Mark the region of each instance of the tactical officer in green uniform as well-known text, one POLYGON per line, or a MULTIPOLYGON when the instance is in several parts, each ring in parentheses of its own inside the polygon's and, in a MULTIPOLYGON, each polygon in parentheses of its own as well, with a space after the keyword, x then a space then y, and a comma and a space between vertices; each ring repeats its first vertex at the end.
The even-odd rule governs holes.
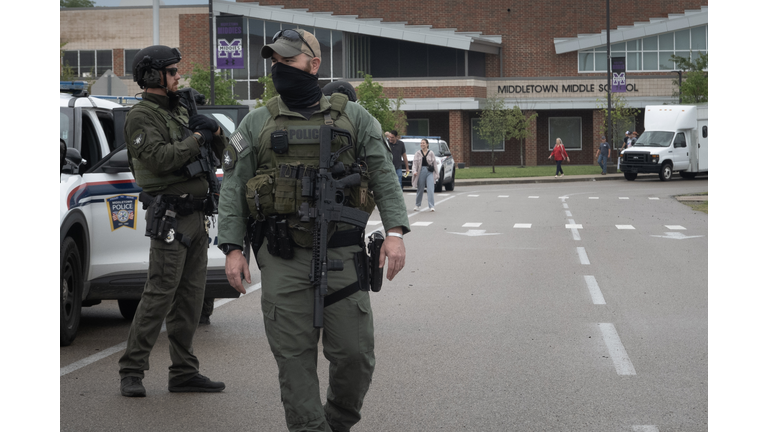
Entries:
POLYGON ((335 139, 331 147, 346 169, 362 167, 362 183, 344 191, 344 204, 370 213, 377 205, 387 234, 380 252, 372 258, 379 269, 387 265, 387 279, 392 280, 405 264, 405 248, 402 236, 410 230, 404 201, 391 161, 392 156, 382 138, 382 126, 364 109, 339 92, 327 98, 319 89, 317 75, 321 62, 319 45, 313 34, 299 29, 281 31, 261 51, 263 57, 272 59, 272 78, 279 96, 268 101, 266 106, 250 112, 232 136, 223 156, 224 177, 219 208, 219 246, 226 255, 226 271, 230 284, 241 293, 245 293, 240 274, 250 283, 250 271, 241 251, 249 216, 268 226, 266 239, 255 255, 261 271, 262 309, 268 341, 279 368, 279 379, 287 424, 290 431, 347 431, 359 421, 363 400, 370 384, 375 363, 372 313, 368 291, 357 289, 359 281, 355 265, 361 251, 365 230, 339 221, 329 230, 328 259, 343 261, 343 270, 328 272, 322 333, 324 355, 330 361, 329 380, 325 406, 321 400, 317 371, 317 354, 321 330, 313 326, 314 290, 309 278, 313 239, 312 224, 302 220, 301 211, 307 204, 301 185, 310 183, 320 157, 318 132, 322 124, 348 130, 354 138, 352 148, 346 150, 335 139), (330 305, 328 299, 349 286, 352 294, 330 305))
POLYGON ((227 142, 216 122, 201 115, 188 118, 188 111, 179 103, 178 86, 180 76, 177 65, 181 58, 180 50, 158 45, 140 50, 133 59, 133 78, 144 91, 140 102, 133 107, 127 116, 124 131, 131 168, 137 183, 143 190, 140 199, 146 208, 147 234, 151 239, 147 281, 130 329, 126 351, 119 361, 122 396, 144 397, 146 392, 142 382, 144 371, 149 369, 148 359, 165 319, 172 363, 169 369, 169 392, 217 392, 224 389, 224 383, 214 382, 199 373, 199 363, 193 352, 192 343, 202 309, 206 280, 208 237, 206 216, 213 214, 213 204, 206 173, 217 168, 199 157, 205 145, 220 155, 227 142))

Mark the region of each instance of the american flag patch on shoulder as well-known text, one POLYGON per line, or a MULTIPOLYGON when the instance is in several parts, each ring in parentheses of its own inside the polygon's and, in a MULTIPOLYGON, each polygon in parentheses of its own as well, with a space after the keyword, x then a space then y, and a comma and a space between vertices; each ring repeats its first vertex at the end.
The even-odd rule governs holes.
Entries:
POLYGON ((242 151, 248 147, 249 143, 242 135, 239 131, 230 136, 230 143, 237 152, 238 154, 243 152, 242 151))

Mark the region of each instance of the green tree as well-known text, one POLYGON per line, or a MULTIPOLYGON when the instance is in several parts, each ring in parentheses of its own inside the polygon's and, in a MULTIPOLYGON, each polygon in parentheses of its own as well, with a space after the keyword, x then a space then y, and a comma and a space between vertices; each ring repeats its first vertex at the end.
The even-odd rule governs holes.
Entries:
POLYGON ((382 132, 395 129, 395 116, 390 107, 390 101, 384 94, 382 84, 372 81, 372 76, 363 72, 358 73, 364 76, 364 82, 357 87, 358 104, 364 107, 372 116, 378 120, 382 128, 382 132))
POLYGON ((60 8, 74 8, 93 7, 95 6, 94 1, 90 0, 60 0, 60 8))
POLYGON ((707 71, 708 63, 708 53, 699 53, 699 56, 693 61, 689 58, 672 55, 672 60, 676 63, 677 68, 683 71, 683 81, 681 86, 678 80, 673 80, 674 84, 677 89, 672 95, 676 98, 681 99, 683 104, 690 104, 703 103, 708 101, 708 75, 707 71))
POLYGON ((76 75, 74 71, 70 65, 64 61, 64 52, 65 52, 64 48, 67 42, 60 42, 60 81, 72 81, 75 79, 76 75))
POLYGON ((229 79, 225 78, 223 71, 215 73, 214 79, 215 103, 210 102, 210 70, 198 64, 194 64, 192 73, 189 77, 189 87, 193 88, 205 96, 208 104, 215 105, 239 105, 233 94, 233 87, 235 83, 235 79, 229 79))
POLYGON ((394 107, 393 116, 394 124, 393 129, 397 131, 402 134, 403 132, 407 131, 408 122, 407 121, 407 115, 401 108, 404 102, 403 93, 401 89, 398 93, 398 98, 394 102, 394 107))
POLYGON ((278 95, 275 89, 271 74, 258 78, 258 82, 264 86, 264 91, 260 100, 257 101, 254 108, 258 108, 265 105, 269 100, 278 95))
POLYGON ((483 140, 487 142, 491 149, 491 154, 492 172, 495 173, 495 148, 499 146, 505 141, 511 138, 514 127, 513 122, 512 110, 506 108, 505 101, 496 95, 486 99, 486 103, 481 113, 480 121, 475 129, 483 140))
MULTIPOLYGON (((641 113, 639 109, 629 107, 622 93, 611 93, 611 124, 612 136, 608 141, 614 149, 620 148, 617 143, 623 142, 624 131, 634 129, 634 125, 635 117, 641 113)), ((600 127, 600 132, 603 136, 607 134, 608 126, 607 91, 604 97, 597 99, 597 108, 604 113, 603 123, 600 127)))
POLYGON ((524 167, 524 147, 525 141, 530 135, 530 127, 532 123, 534 123, 539 114, 533 113, 527 116, 523 112, 516 104, 511 111, 511 137, 517 139, 520 143, 520 167, 524 167))

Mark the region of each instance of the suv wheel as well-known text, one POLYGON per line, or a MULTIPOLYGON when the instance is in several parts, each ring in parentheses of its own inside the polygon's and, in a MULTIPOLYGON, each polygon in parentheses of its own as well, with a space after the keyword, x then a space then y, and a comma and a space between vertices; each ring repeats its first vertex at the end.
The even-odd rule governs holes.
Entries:
POLYGON ((454 167, 452 171, 451 182, 445 185, 446 192, 447 191, 453 191, 455 187, 455 169, 454 167))
POLYGON ((81 260, 77 246, 74 240, 70 237, 66 237, 62 243, 60 254, 60 341, 60 346, 68 346, 74 341, 79 325, 82 303, 83 281, 81 260))

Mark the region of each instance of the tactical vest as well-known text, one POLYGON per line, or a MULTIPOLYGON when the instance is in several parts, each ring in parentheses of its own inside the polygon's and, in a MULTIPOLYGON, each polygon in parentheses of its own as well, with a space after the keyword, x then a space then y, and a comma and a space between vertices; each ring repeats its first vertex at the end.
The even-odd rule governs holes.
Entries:
MULTIPOLYGON (((278 98, 273 98, 265 105, 271 114, 258 138, 258 145, 263 149, 268 149, 269 159, 259 166, 255 177, 248 181, 246 187, 246 196, 251 213, 257 220, 263 220, 266 216, 284 215, 288 221, 291 237, 296 245, 307 248, 312 246, 312 222, 301 222, 297 211, 305 201, 311 204, 311 198, 302 196, 302 187, 305 182, 304 177, 316 175, 320 156, 319 134, 320 126, 326 124, 345 129, 354 137, 353 148, 343 152, 338 159, 348 170, 357 164, 358 158, 365 155, 357 155, 357 130, 344 111, 348 99, 340 94, 335 94, 330 97, 331 106, 329 111, 314 113, 311 118, 284 116, 279 115, 278 98), (276 131, 286 131, 288 142, 287 152, 281 154, 273 151, 271 135, 276 131), (258 206, 255 199, 258 195, 258 206)), ((361 185, 345 190, 345 205, 371 213, 375 206, 373 194, 368 188, 369 175, 366 168, 361 175, 361 185)), ((337 137, 331 144, 331 154, 350 143, 337 137)), ((329 239, 335 230, 334 226, 329 233, 329 239)))
MULTIPOLYGON (((148 169, 145 165, 137 156, 142 147, 147 144, 143 142, 136 143, 138 136, 126 137, 130 156, 129 161, 136 182, 145 192, 154 192, 163 189, 169 185, 186 181, 189 177, 180 173, 172 173, 162 176, 158 176, 148 169)), ((187 124, 189 120, 185 110, 179 109, 179 116, 174 117, 169 111, 162 108, 154 102, 143 100, 131 108, 131 113, 136 109, 138 114, 156 119, 164 123, 167 129, 161 132, 165 140, 169 143, 181 141, 191 135, 190 131, 181 125, 187 124)))

